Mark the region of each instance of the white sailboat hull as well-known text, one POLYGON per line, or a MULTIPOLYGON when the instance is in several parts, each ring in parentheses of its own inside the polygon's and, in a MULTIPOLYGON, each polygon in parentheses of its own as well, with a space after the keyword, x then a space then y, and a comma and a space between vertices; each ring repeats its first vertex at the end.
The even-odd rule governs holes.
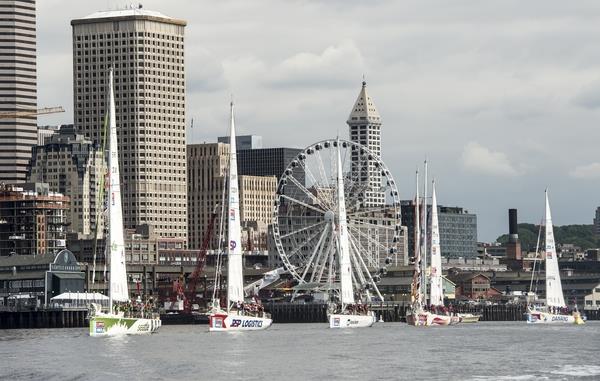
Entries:
POLYGON ((228 332, 235 331, 251 331, 264 330, 268 328, 272 325, 272 320, 266 313, 261 316, 242 315, 235 313, 228 313, 224 311, 220 312, 214 312, 209 315, 209 332, 220 332, 224 331, 228 332))
POLYGON ((561 314, 556 314, 543 311, 533 310, 529 310, 526 314, 527 323, 530 324, 583 324, 583 321, 579 312, 575 312, 571 315, 561 314))
POLYGON ((365 315, 345 314, 329 314, 329 324, 330 328, 359 328, 370 327, 374 324, 376 320, 375 315, 373 313, 365 315))
POLYGON ((477 315, 469 313, 459 313, 458 316, 460 318, 460 322, 463 323, 474 323, 478 322, 481 317, 481 315, 477 315))
POLYGON ((161 320, 156 318, 127 318, 120 315, 110 314, 98 314, 90 318, 89 325, 89 332, 90 336, 95 337, 112 336, 131 335, 150 334, 156 331, 161 325, 161 320))
POLYGON ((442 326, 455 325, 460 323, 460 317, 456 316, 444 315, 437 314, 426 311, 409 311, 406 317, 407 324, 414 326, 442 326))

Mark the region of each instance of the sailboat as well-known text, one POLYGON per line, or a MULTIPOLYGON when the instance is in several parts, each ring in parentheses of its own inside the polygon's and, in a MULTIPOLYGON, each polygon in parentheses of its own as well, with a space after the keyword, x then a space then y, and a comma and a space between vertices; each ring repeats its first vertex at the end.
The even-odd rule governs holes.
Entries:
MULTIPOLYGON (((458 324, 461 319, 457 316, 453 316, 445 313, 441 258, 441 252, 439 228, 435 187, 435 182, 433 182, 432 190, 431 223, 432 230, 431 235, 431 243, 430 294, 430 310, 425 308, 426 302, 426 298, 423 285, 426 284, 426 272, 424 266, 424 259, 421 255, 421 239, 426 242, 427 218, 427 207, 426 202, 423 202, 423 207, 425 231, 424 237, 421 237, 419 217, 419 204, 418 171, 416 177, 417 186, 416 190, 415 215, 415 266, 411 293, 412 301, 411 305, 406 317, 407 323, 414 326, 427 326, 438 325, 442 326, 458 324)), ((426 200, 426 189, 425 191, 424 200, 426 200)))
POLYGON ((107 313, 102 312, 100 305, 93 305, 92 312, 89 322, 89 330, 90 336, 110 336, 126 334, 147 334, 156 331, 161 325, 161 320, 157 317, 145 318, 142 310, 141 317, 125 316, 125 311, 114 311, 119 309, 114 302, 129 302, 129 296, 124 249, 125 249, 119 171, 114 92, 113 87, 113 72, 111 68, 109 75, 109 136, 108 167, 109 189, 108 196, 107 220, 108 232, 106 242, 107 257, 109 261, 110 271, 109 296, 109 308, 107 313))
POLYGON ((231 118, 230 123, 230 150, 227 188, 229 197, 227 219, 228 223, 227 256, 228 260, 227 277, 227 305, 225 309, 221 307, 218 298, 213 298, 212 309, 209 314, 209 331, 239 331, 264 330, 271 326, 272 320, 259 303, 245 303, 244 297, 241 236, 238 175, 237 170, 236 136, 234 118, 234 106, 232 101, 230 107, 231 118))
POLYGON ((577 308, 571 313, 569 313, 563 294, 553 231, 553 227, 547 189, 545 195, 545 272, 546 294, 545 303, 540 304, 532 303, 528 305, 526 315, 527 319, 527 323, 536 324, 561 323, 580 324, 584 324, 583 320, 580 313, 577 308))
POLYGON ((368 327, 372 326, 376 319, 374 313, 365 306, 355 304, 352 276, 352 265, 350 256, 347 219, 344 189, 344 183, 340 150, 340 144, 338 140, 337 145, 337 171, 336 175, 337 191, 337 217, 332 210, 325 214, 326 221, 332 224, 333 239, 335 239, 338 253, 340 284, 339 298, 340 302, 339 308, 329 313, 329 322, 330 328, 355 328, 368 327))

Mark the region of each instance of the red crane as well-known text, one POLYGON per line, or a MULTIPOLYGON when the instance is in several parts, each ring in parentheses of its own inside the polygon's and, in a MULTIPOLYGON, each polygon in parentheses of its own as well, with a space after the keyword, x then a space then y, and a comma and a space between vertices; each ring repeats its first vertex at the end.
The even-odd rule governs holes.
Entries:
POLYGON ((207 252, 214 233, 214 227, 217 217, 216 206, 212 214, 199 252, 196 259, 196 266, 189 278, 189 282, 187 285, 187 295, 183 292, 183 288, 180 281, 179 284, 178 293, 184 297, 184 309, 187 313, 191 312, 192 305, 196 298, 196 288, 201 274, 203 273, 206 261, 207 252))

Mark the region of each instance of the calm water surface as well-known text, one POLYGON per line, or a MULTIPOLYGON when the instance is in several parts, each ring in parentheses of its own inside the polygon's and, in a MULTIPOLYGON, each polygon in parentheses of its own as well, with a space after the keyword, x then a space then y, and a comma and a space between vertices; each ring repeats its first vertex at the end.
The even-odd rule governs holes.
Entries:
POLYGON ((331 330, 324 324, 275 324, 268 331, 240 333, 207 333, 207 326, 163 326, 157 334, 149 336, 132 336, 117 338, 89 338, 85 329, 20 330, 0 330, 0 379, 24 380, 95 380, 118 379, 145 380, 166 379, 189 380, 402 380, 406 379, 451 380, 600 380, 600 322, 589 322, 584 326, 527 326, 524 322, 490 323, 437 328, 414 328, 401 323, 381 323, 369 329, 331 330))

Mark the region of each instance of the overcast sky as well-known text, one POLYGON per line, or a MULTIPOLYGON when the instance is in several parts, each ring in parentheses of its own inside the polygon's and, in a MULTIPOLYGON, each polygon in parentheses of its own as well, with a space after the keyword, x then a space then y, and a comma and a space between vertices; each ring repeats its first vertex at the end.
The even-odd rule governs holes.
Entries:
MULTIPOLYGON (((439 204, 461 206, 478 215, 479 241, 491 241, 507 230, 507 208, 519 208, 519 222, 538 222, 543 214, 543 188, 549 187, 554 224, 591 223, 600 198, 600 1, 445 1, 327 0, 233 1, 159 0, 142 2, 145 8, 186 20, 187 119, 194 118, 194 130, 188 133, 188 142, 214 141, 226 132, 230 93, 235 94, 238 133, 262 135, 264 146, 303 147, 322 139, 348 135, 346 121, 365 74, 369 91, 383 119, 383 157, 399 185, 402 198, 413 198, 414 169, 428 156, 431 174, 436 178, 439 204)), ((126 5, 123 1, 38 0, 38 106, 63 105, 68 113, 40 118, 39 124, 72 123, 72 53, 70 20, 101 10, 126 5)))

